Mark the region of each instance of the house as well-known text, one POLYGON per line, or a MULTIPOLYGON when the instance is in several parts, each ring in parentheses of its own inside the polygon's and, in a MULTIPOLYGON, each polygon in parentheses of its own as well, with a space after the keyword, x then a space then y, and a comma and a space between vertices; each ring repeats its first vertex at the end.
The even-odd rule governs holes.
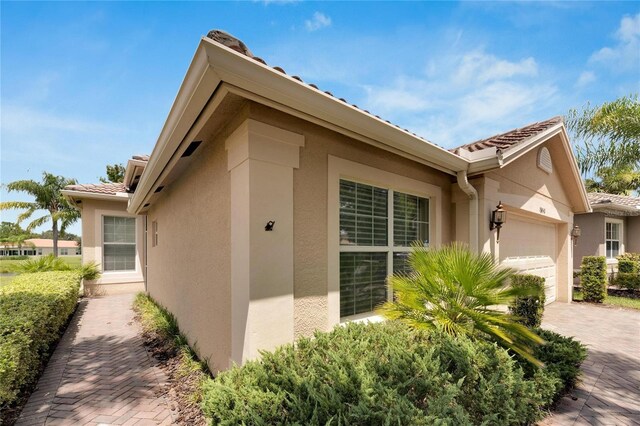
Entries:
POLYGON ((591 211, 562 119, 554 118, 465 145, 451 152, 315 87, 254 56, 242 42, 222 32, 213 31, 200 42, 151 155, 130 158, 123 184, 68 186, 64 196, 82 210, 84 259, 103 263, 103 277, 88 285, 104 293, 143 289, 175 315, 189 340, 213 371, 222 370, 316 330, 327 330, 342 322, 370 318, 376 305, 392 297, 384 279, 395 270, 401 270, 413 240, 435 247, 454 241, 466 242, 474 251, 490 252, 503 264, 546 277, 548 300, 571 301, 573 259, 571 235, 574 214, 591 211), (489 220, 500 202, 508 214, 498 237, 489 220))
MULTIPOLYGON (((0 247, 0 257, 15 256, 41 256, 51 254, 53 253, 53 239, 27 239, 19 248, 17 244, 7 243, 2 243, 0 247)), ((77 242, 75 241, 58 240, 58 256, 75 256, 80 254, 80 248, 77 242)))
POLYGON ((574 269, 580 269, 582 257, 587 256, 606 256, 609 272, 617 272, 617 263, 616 256, 629 252, 640 253, 640 198, 628 196, 603 193, 587 193, 593 211, 589 213, 577 214, 574 219, 575 224, 581 228, 581 236, 576 242, 574 250, 574 269))

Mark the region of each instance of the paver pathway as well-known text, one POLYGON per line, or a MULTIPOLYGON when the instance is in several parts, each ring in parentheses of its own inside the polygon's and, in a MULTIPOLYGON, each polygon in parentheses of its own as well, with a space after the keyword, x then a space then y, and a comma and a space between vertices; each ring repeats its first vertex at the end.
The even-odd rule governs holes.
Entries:
POLYGON ((160 391, 166 377, 147 352, 138 333, 139 329, 133 318, 131 307, 134 295, 117 295, 82 300, 68 328, 51 358, 34 392, 22 412, 16 425, 54 425, 111 424, 124 425, 171 424, 173 420, 171 411, 160 391))
POLYGON ((569 304, 553 303, 545 308, 543 327, 567 336, 574 336, 588 347, 588 357, 582 367, 581 382, 571 396, 564 397, 556 411, 541 424, 546 425, 640 425, 640 311, 612 308, 576 303, 569 304))

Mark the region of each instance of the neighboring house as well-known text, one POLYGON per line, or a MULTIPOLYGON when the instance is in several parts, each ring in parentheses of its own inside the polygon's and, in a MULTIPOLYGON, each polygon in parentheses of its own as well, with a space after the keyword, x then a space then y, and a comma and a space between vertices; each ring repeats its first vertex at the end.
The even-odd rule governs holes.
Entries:
POLYGON ((588 197, 593 211, 589 213, 576 215, 574 221, 581 229, 581 236, 577 241, 574 250, 574 269, 579 269, 583 256, 606 256, 610 272, 617 272, 617 263, 616 256, 629 252, 640 253, 640 198, 627 196, 602 193, 589 193, 588 197))
MULTIPOLYGON (((21 248, 14 244, 8 243, 0 243, 0 257, 13 256, 41 256, 51 254, 53 253, 53 239, 26 239, 21 248)), ((77 242, 75 241, 58 240, 58 256, 74 256, 80 254, 80 248, 77 242)))
POLYGON ((177 316, 181 329, 213 371, 221 370, 317 330, 327 330, 344 321, 375 317, 374 307, 392 296, 385 279, 389 274, 402 269, 412 241, 420 241, 434 248, 458 240, 469 244, 472 250, 492 253, 503 264, 546 277, 548 300, 571 301, 573 214, 591 211, 562 119, 555 118, 460 147, 453 153, 337 98, 253 56, 241 42, 217 31, 202 39, 151 155, 128 160, 124 184, 75 185, 64 191, 65 196, 82 210, 84 260, 96 260, 105 266, 102 278, 92 285, 103 292, 143 289, 177 316), (496 230, 489 230, 491 214, 501 200, 509 215, 497 242, 496 230))

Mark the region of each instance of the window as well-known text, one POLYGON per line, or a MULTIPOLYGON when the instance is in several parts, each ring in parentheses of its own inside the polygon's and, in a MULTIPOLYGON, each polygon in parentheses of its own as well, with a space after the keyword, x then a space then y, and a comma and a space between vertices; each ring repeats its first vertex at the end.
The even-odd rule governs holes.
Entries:
POLYGON ((157 221, 153 221, 152 224, 152 247, 156 247, 158 244, 158 225, 157 221))
POLYGON ((390 294, 385 279, 394 272, 407 272, 406 260, 412 243, 417 241, 429 245, 429 199, 388 189, 340 179, 340 317, 347 317, 373 311, 377 306, 389 299, 390 294))
POLYGON ((38 253, 36 254, 41 255, 43 254, 42 248, 38 248, 38 253))
POLYGON ((60 250, 60 254, 63 255, 68 255, 68 249, 66 248, 61 248, 60 250))
POLYGON ((605 219, 605 235, 606 257, 609 259, 613 259, 617 256, 621 254, 622 238, 622 221, 615 219, 605 219))
POLYGON ((103 267, 104 271, 131 271, 135 270, 136 256, 135 231, 135 218, 112 216, 103 216, 103 267))
POLYGON ((28 250, 23 250, 23 254, 26 255, 31 256, 36 254, 36 251, 33 249, 26 249, 28 250))

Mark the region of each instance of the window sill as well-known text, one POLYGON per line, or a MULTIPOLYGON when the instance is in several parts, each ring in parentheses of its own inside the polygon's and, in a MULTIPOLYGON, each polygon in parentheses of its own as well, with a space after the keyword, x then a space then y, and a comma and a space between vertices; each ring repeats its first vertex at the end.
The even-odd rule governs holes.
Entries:
POLYGON ((340 318, 340 325, 345 325, 349 323, 377 323, 385 321, 385 319, 383 316, 376 314, 372 312, 364 313, 346 317, 340 318))

